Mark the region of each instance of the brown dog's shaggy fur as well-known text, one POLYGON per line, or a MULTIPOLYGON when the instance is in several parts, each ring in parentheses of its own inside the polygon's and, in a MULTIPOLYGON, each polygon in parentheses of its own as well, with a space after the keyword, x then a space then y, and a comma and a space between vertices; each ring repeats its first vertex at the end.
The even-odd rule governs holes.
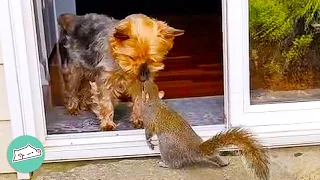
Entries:
MULTIPOLYGON (((71 14, 64 14, 59 17, 58 21, 61 29, 61 42, 66 50, 68 57, 64 71, 66 107, 70 114, 76 114, 81 110, 91 109, 97 116, 101 122, 100 126, 102 130, 115 130, 117 125, 113 122, 114 112, 114 107, 120 95, 127 93, 130 97, 130 85, 136 81, 143 81, 154 78, 157 72, 164 68, 163 61, 166 55, 173 46, 174 38, 183 34, 184 30, 179 30, 168 26, 165 22, 154 19, 142 14, 136 14, 130 15, 122 20, 116 20, 108 16, 96 14, 89 14, 82 16, 78 16, 71 14), (94 82, 90 88, 89 80, 94 82)), ((131 118, 131 122, 138 128, 143 128, 143 123, 140 114, 139 99, 133 99, 133 112, 131 118)))

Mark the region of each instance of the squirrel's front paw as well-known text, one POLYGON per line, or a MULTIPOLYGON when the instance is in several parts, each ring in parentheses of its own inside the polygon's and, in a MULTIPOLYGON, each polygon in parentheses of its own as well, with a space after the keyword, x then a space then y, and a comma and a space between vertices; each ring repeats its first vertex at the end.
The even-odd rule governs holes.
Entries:
POLYGON ((152 141, 151 138, 147 140, 147 144, 150 149, 153 150, 154 150, 154 146, 156 146, 150 141, 152 141))

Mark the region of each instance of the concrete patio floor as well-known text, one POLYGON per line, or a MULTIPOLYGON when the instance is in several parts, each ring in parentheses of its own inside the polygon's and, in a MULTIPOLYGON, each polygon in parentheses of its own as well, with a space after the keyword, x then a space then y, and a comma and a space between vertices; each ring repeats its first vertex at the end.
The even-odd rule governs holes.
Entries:
MULTIPOLYGON (((32 179, 35 180, 123 180, 207 180, 249 180, 253 179, 252 174, 245 166, 240 156, 226 156, 230 161, 231 164, 228 167, 220 168, 210 165, 203 165, 179 170, 175 170, 159 168, 156 164, 158 157, 152 158, 136 158, 116 160, 82 161, 80 162, 70 162, 45 164, 33 174, 32 179)), ((320 180, 320 146, 311 146, 309 147, 283 148, 279 149, 273 149, 269 151, 271 162, 271 180, 320 180)), ((14 174, 8 174, 4 175, 0 175, 0 179, 3 180, 16 179, 14 174)))

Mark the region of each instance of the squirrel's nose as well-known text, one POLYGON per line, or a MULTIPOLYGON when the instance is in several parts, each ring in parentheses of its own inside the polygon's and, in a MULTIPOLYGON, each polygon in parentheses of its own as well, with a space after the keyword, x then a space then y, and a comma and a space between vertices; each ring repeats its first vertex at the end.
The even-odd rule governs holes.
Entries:
POLYGON ((149 75, 150 73, 146 63, 142 64, 140 67, 139 80, 142 82, 146 81, 149 77, 149 75))

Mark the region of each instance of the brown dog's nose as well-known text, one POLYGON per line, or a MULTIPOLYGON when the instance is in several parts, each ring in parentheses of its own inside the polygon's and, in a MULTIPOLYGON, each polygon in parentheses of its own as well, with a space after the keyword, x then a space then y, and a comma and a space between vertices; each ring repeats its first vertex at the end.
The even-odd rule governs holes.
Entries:
POLYGON ((149 71, 148 67, 146 63, 142 64, 140 67, 139 80, 142 82, 146 81, 149 77, 150 72, 149 71))

